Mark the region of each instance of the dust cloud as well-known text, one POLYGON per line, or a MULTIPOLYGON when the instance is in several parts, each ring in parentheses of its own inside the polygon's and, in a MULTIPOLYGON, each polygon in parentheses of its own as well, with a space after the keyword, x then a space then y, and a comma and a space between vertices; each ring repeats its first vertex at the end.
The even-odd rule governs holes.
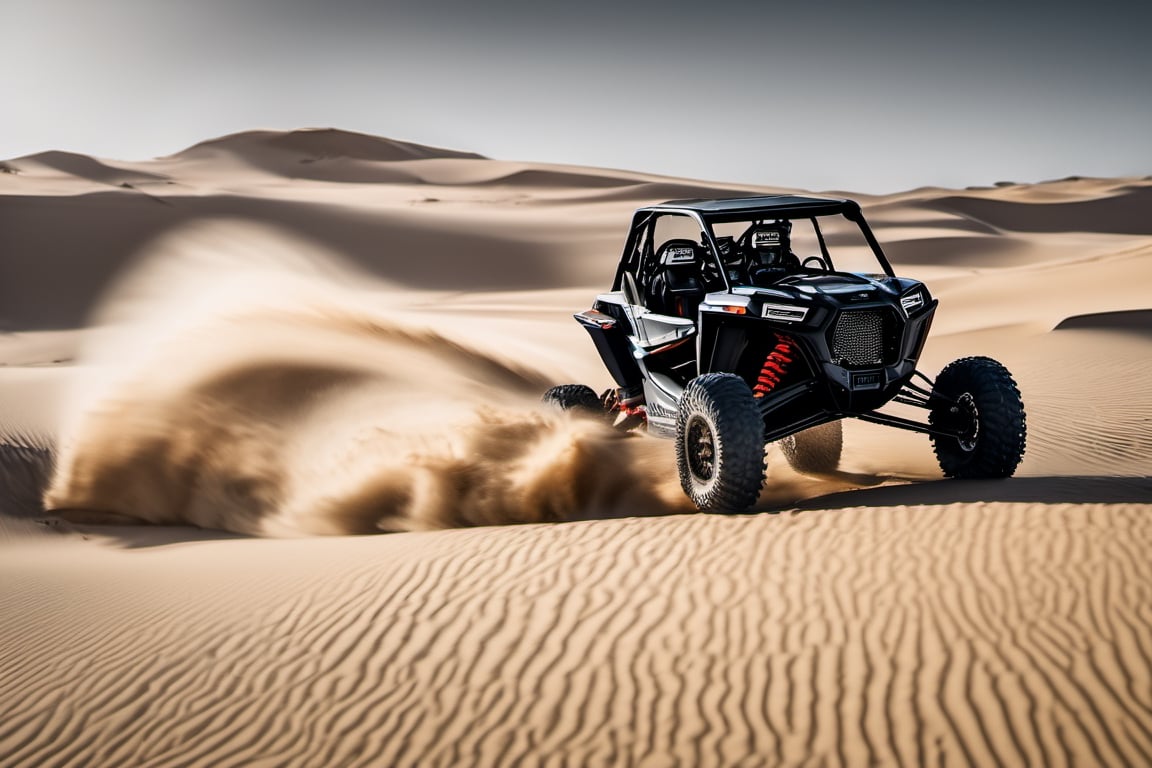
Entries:
POLYGON ((600 423, 545 410, 538 397, 551 382, 502 339, 488 344, 462 319, 448 321, 411 311, 412 295, 342 265, 333 255, 259 226, 219 221, 198 223, 151 245, 98 310, 83 361, 90 371, 67 404, 57 470, 45 495, 45 507, 65 516, 216 528, 248 534, 279 536, 372 533, 661 513, 684 504, 676 490, 658 486, 644 438, 623 436, 600 423))

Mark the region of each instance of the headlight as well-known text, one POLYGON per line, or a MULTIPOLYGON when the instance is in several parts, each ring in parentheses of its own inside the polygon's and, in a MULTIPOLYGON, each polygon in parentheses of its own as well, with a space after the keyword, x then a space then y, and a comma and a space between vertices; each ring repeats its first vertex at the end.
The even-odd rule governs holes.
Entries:
POLYGON ((924 305, 924 291, 918 288, 901 297, 900 300, 901 305, 906 314, 910 314, 918 308, 924 305))
POLYGON ((801 322, 804 320, 808 312, 807 308, 788 305, 764 303, 762 310, 762 317, 769 319, 790 323, 801 322))

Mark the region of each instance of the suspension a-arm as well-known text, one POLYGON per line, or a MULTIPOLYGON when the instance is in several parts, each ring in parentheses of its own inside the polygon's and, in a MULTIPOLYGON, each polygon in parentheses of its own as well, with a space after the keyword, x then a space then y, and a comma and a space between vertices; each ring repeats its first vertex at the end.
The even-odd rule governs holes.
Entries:
MULTIPOLYGON (((920 371, 915 371, 912 377, 921 379, 927 384, 928 388, 916 384, 910 379, 891 401, 930 410, 933 406, 933 401, 955 403, 955 400, 935 391, 935 383, 920 371)), ((852 415, 861 420, 925 434, 950 437, 962 437, 959 432, 938 427, 899 416, 874 411, 852 415)))

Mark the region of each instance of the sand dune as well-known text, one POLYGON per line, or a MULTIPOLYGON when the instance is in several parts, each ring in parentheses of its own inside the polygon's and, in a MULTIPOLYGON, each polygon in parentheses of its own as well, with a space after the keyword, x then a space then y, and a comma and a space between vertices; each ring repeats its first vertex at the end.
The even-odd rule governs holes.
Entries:
POLYGON ((1059 323, 1054 330, 1085 329, 1116 330, 1128 330, 1145 333, 1152 333, 1152 310, 1141 309, 1124 311, 1095 313, 1068 317, 1059 323))
POLYGON ((62 176, 110 185, 124 186, 134 182, 166 181, 167 177, 162 174, 143 171, 80 154, 60 151, 48 151, 7 161, 6 166, 12 171, 23 174, 31 174, 56 173, 62 176))
POLYGON ((22 702, 0 719, 0 741, 9 764, 176 764, 502 765, 524 760, 573 764, 1035 764, 1141 764, 1152 750, 1148 594, 1148 506, 1023 503, 889 507, 880 499, 871 507, 736 518, 690 516, 404 535, 379 539, 215 542, 121 552, 72 542, 62 563, 31 547, 12 552, 0 564, 5 580, 1 701, 22 702))
POLYGON ((941 304, 922 366, 931 373, 960 355, 991 354, 1013 370, 1028 408, 1029 448, 1017 478, 995 482, 942 481, 924 437, 850 422, 838 472, 798 475, 771 446, 767 486, 751 516, 693 515, 678 488, 668 442, 618 434, 538 408, 539 391, 560 380, 609 386, 593 347, 570 316, 609 282, 632 207, 665 199, 764 191, 622 171, 515 163, 337 130, 252 131, 201 143, 169 157, 132 163, 51 152, 5 162, 0 191, 0 765, 927 765, 1134 765, 1152 762, 1152 459, 1151 235, 1144 217, 1152 179, 1095 179, 858 197, 899 271, 926 279, 941 304))
POLYGON ((1139 182, 1119 188, 1106 196, 1067 201, 1010 200, 993 197, 946 197, 935 201, 934 206, 943 211, 956 212, 1006 231, 1027 232, 1104 232, 1120 234, 1152 235, 1152 224, 1144 214, 1152 203, 1152 190, 1146 182, 1139 182))
POLYGON ((250 161, 257 156, 279 155, 287 162, 303 163, 332 158, 386 162, 440 158, 485 159, 479 154, 434 147, 350 131, 327 128, 323 129, 304 129, 286 132, 264 130, 242 132, 198 143, 171 156, 178 158, 221 152, 238 155, 250 161))

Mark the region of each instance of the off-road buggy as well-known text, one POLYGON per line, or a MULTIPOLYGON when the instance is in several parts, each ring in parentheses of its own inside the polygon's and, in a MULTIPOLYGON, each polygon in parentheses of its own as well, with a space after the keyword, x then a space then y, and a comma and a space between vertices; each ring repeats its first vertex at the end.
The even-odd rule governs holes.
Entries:
POLYGON ((675 201, 636 210, 611 291, 598 296, 592 309, 574 315, 590 334, 616 386, 600 396, 584 385, 564 385, 548 390, 543 399, 567 410, 575 409, 604 416, 622 430, 640 429, 675 440, 678 471, 684 491, 702 511, 743 512, 755 503, 764 479, 766 442, 780 441, 787 459, 800 471, 834 471, 841 454, 840 418, 849 417, 928 434, 945 477, 1000 478, 1012 475, 1024 454, 1026 432, 1024 408, 1015 381, 1000 363, 985 357, 965 357, 946 366, 933 382, 916 368, 938 302, 921 282, 896 276, 855 201, 794 196, 768 196, 731 199, 675 201), (926 411, 927 420, 877 410, 892 403, 926 411))

